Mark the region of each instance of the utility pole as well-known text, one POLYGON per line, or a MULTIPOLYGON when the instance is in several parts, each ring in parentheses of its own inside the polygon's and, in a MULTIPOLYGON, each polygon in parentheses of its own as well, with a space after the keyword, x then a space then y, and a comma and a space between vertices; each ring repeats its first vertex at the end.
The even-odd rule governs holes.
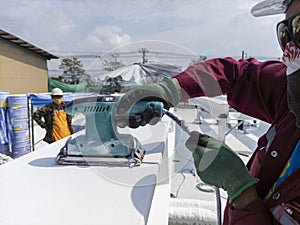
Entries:
POLYGON ((242 59, 243 59, 247 58, 247 54, 243 49, 242 51, 242 59))
POLYGON ((145 48, 142 48, 137 51, 142 53, 142 61, 143 59, 142 64, 144 64, 148 62, 148 59, 146 57, 146 53, 150 52, 149 51, 149 50, 145 48))

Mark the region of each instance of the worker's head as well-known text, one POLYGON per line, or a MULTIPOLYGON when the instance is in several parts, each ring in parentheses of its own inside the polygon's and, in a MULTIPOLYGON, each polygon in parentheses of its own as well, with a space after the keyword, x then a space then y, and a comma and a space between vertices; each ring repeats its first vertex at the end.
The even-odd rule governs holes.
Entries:
POLYGON ((297 126, 300 130, 300 22, 299 24, 300 16, 300 0, 266 0, 259 3, 251 9, 251 13, 255 16, 264 16, 269 15, 280 14, 285 13, 285 19, 277 24, 277 33, 278 41, 283 52, 283 56, 282 58, 287 67, 286 76, 287 74, 287 89, 288 101, 289 109, 293 112, 296 117, 297 121, 297 126))
POLYGON ((254 6, 251 10, 252 15, 257 17, 270 15, 281 14, 286 13, 286 19, 282 21, 277 24, 277 33, 278 41, 282 50, 284 51, 286 47, 287 43, 291 42, 295 44, 300 49, 300 34, 299 36, 300 29, 298 21, 300 17, 300 0, 264 0, 254 6))
POLYGON ((51 97, 53 102, 58 105, 62 103, 63 95, 63 91, 59 88, 56 88, 52 89, 51 93, 51 97))
POLYGON ((296 47, 300 48, 300 22, 299 24, 300 16, 300 1, 298 0, 292 0, 290 4, 286 11, 286 16, 285 20, 282 21, 277 24, 277 35, 279 43, 283 51, 284 51, 286 47, 289 42, 293 43, 296 47))

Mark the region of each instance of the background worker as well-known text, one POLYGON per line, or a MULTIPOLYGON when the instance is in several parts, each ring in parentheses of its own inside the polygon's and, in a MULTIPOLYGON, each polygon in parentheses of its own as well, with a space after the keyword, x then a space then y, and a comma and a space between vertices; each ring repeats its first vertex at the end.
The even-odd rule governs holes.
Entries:
MULTIPOLYGON (((245 225, 300 224, 300 41, 295 38, 296 22, 300 14, 300 0, 265 0, 252 9, 253 16, 261 16, 282 13, 286 13, 286 19, 278 23, 277 28, 278 40, 283 52, 283 61, 270 61, 260 62, 253 58, 237 60, 230 58, 221 58, 211 59, 191 66, 171 79, 166 78, 158 84, 148 84, 135 87, 123 96, 118 107, 118 112, 123 113, 138 100, 145 99, 163 101, 166 108, 177 105, 180 100, 202 96, 207 96, 211 97, 226 94, 229 105, 240 112, 267 122, 271 124, 269 130, 259 140, 255 151, 246 167, 236 153, 225 143, 194 131, 186 142, 186 147, 192 151, 197 174, 204 182, 226 190, 228 195, 228 202, 224 214, 223 225, 245 225)), ((144 115, 147 121, 141 121, 141 125, 148 121, 148 115, 144 115)))
POLYGON ((50 143, 57 141, 72 134, 74 132, 73 128, 71 124, 72 120, 72 116, 67 114, 64 109, 66 105, 63 101, 63 94, 62 90, 58 88, 53 88, 51 94, 52 102, 40 108, 33 113, 33 118, 40 126, 46 130, 45 136, 43 139, 45 142, 50 143))

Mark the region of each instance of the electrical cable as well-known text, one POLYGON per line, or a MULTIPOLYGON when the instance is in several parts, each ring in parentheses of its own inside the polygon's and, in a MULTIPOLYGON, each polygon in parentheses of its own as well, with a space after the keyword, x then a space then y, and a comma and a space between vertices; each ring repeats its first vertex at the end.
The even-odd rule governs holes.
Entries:
POLYGON ((193 169, 183 169, 185 170, 181 170, 180 172, 183 177, 183 179, 179 185, 176 192, 176 195, 175 195, 172 193, 170 194, 171 198, 177 198, 180 190, 183 184, 186 179, 186 177, 183 172, 185 171, 189 171, 190 172, 194 175, 193 169))
MULTIPOLYGON (((187 125, 186 125, 184 120, 180 120, 177 116, 170 112, 165 109, 163 109, 163 113, 172 119, 175 123, 179 125, 183 131, 185 131, 189 136, 191 133, 187 125)), ((222 224, 221 205, 220 191, 219 188, 215 187, 214 186, 216 194, 217 210, 217 224, 220 225, 222 224)))

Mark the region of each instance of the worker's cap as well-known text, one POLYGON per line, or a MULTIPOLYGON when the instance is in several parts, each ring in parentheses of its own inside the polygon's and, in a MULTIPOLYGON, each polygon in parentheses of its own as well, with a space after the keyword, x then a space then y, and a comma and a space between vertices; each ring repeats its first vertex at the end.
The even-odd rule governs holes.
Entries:
POLYGON ((251 14, 256 17, 272 15, 278 14, 282 14, 286 12, 289 6, 293 1, 294 0, 265 0, 255 5, 251 10, 251 14))
POLYGON ((52 88, 51 95, 52 96, 63 96, 63 91, 59 88, 54 88, 53 90, 52 88))

